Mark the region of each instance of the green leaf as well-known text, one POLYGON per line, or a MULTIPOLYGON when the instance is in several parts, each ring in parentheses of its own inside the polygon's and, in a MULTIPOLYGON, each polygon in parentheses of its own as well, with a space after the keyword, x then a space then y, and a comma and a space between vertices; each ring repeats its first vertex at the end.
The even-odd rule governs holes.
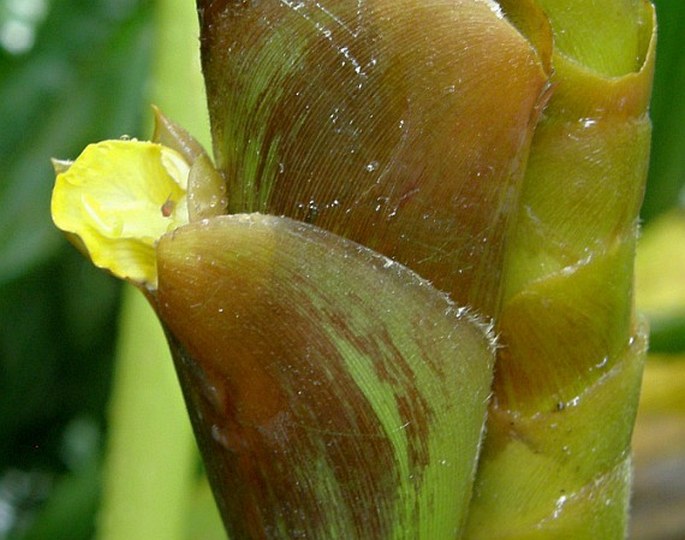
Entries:
POLYGON ((94 532, 94 522, 93 517, 97 510, 100 492, 100 470, 92 464, 70 475, 60 478, 54 488, 50 498, 42 510, 35 523, 25 535, 18 535, 15 539, 28 540, 43 540, 47 539, 56 540, 85 540, 92 537, 94 532))
POLYGON ((168 330, 186 400, 224 522, 232 537, 317 538, 450 538, 464 525, 491 379, 493 345, 487 327, 409 270, 366 248, 318 228, 286 219, 255 214, 224 216, 185 226, 161 238, 158 249, 159 287, 154 303, 168 330))
POLYGON ((654 130, 647 190, 641 215, 647 222, 655 219, 663 212, 675 206, 683 207, 685 192, 685 93, 679 90, 685 87, 685 58, 683 54, 685 30, 685 3, 678 0, 655 0, 659 24, 657 50, 657 67, 654 83, 654 90, 650 113, 654 124, 654 130))

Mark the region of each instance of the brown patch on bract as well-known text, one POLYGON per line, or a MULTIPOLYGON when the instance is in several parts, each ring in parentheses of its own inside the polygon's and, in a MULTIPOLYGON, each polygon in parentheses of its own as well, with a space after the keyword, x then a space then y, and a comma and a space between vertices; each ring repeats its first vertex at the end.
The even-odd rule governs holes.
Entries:
POLYGON ((196 371, 203 375, 184 384, 190 391, 191 410, 200 411, 203 428, 197 431, 206 459, 215 462, 209 473, 220 476, 213 482, 232 537, 241 538, 295 537, 320 537, 327 529, 327 518, 338 513, 341 522, 355 524, 358 538, 385 538, 393 525, 392 505, 383 505, 383 500, 393 501, 396 483, 393 451, 369 404, 345 369, 335 345, 310 322, 320 315, 294 297, 290 307, 273 297, 280 292, 265 282, 271 277, 250 275, 249 260, 232 268, 212 266, 208 252, 202 251, 203 261, 189 260, 186 268, 176 263, 171 274, 160 264, 159 310, 179 342, 185 344, 187 364, 197 363, 196 371), (316 485, 327 472, 318 471, 316 460, 325 455, 324 467, 330 468, 341 493, 326 500, 326 490, 316 492, 316 485), (342 500, 349 504, 331 511, 331 500, 342 500), (220 278, 212 280, 212 272, 228 272, 220 278), (199 303, 189 316, 186 308, 199 303), (251 284, 240 283, 246 274, 251 284), (196 284, 185 282, 195 276, 196 284), (353 476, 361 470, 366 475, 353 476), (378 464, 372 470, 368 463, 378 464))
POLYGON ((333 532, 347 538, 387 538, 399 530, 415 531, 421 519, 453 520, 457 529, 465 505, 448 514, 420 515, 418 506, 407 510, 408 501, 428 500, 438 493, 436 486, 423 480, 426 467, 437 459, 449 459, 455 465, 444 473, 454 480, 456 492, 468 491, 489 390, 491 359, 486 333, 467 318, 459 319, 446 298, 401 266, 323 230, 286 219, 257 216, 224 216, 182 227, 161 239, 158 249, 159 288, 156 303, 161 318, 166 321, 195 428, 228 530, 235 537, 329 537, 333 532), (429 442, 440 437, 434 426, 452 416, 461 436, 438 457, 429 455, 429 442), (406 440, 407 456, 394 446, 392 440, 400 436, 406 440), (454 405, 454 392, 466 392, 459 408, 454 405))
POLYGON ((236 9, 230 2, 212 3, 203 16, 203 58, 217 160, 229 180, 230 212, 258 211, 306 220, 359 242, 412 268, 462 304, 469 304, 492 316, 499 298, 502 247, 510 213, 516 206, 519 183, 547 78, 533 48, 509 23, 496 17, 485 2, 351 1, 297 2, 266 0, 236 9), (243 193, 262 189, 266 197, 258 203, 243 193))
MULTIPOLYGON (((362 354, 373 360, 372 366, 380 382, 390 385, 395 391, 395 402, 403 424, 397 428, 402 430, 408 442, 409 463, 411 470, 415 472, 415 484, 420 486, 423 471, 429 464, 430 456, 427 444, 429 439, 431 419, 433 414, 427 397, 415 390, 416 385, 415 374, 402 353, 397 348, 387 330, 380 324, 364 329, 361 333, 352 320, 343 320, 338 312, 328 311, 325 316, 335 325, 337 331, 362 354)), ((419 359, 414 359, 415 362, 424 362, 430 364, 432 369, 439 370, 439 366, 434 365, 426 355, 419 359)), ((371 307, 362 303, 358 306, 365 311, 371 311, 371 307)))
MULTIPOLYGON (((272 275, 266 266, 232 252, 231 245, 193 244, 184 258, 174 257, 169 267, 165 255, 166 239, 160 245, 158 308, 176 340, 175 352, 191 409, 201 416, 194 423, 208 466, 230 533, 238 537, 260 538, 280 535, 318 537, 335 528, 327 520, 338 519, 344 531, 360 538, 386 538, 396 523, 394 511, 398 483, 394 450, 362 391, 351 377, 326 328, 346 337, 350 321, 332 317, 310 300, 313 295, 326 305, 327 290, 314 291, 307 275, 278 275, 283 266, 274 261, 272 275), (339 494, 323 492, 320 481, 328 472, 317 470, 317 460, 324 456, 339 494), (345 505, 332 510, 329 504, 337 499, 345 505), (291 296, 299 289, 301 297, 291 296)), ((412 380, 397 381, 401 358, 389 358, 387 343, 376 335, 365 335, 354 342, 359 351, 381 363, 389 381, 411 389, 412 380)), ((418 403, 404 407, 412 409, 412 432, 425 433, 423 406, 413 395, 406 396, 418 403)), ((170 238, 172 242, 183 242, 183 228, 170 238)), ((428 456, 414 457, 424 465, 428 456)))

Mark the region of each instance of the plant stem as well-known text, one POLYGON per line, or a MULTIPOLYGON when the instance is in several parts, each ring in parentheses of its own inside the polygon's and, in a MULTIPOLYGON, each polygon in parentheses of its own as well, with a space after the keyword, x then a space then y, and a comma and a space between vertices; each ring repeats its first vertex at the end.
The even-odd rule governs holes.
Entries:
POLYGON ((137 290, 127 287, 124 294, 113 394, 110 409, 110 438, 107 451, 104 475, 103 505, 99 522, 99 540, 128 540, 157 538, 174 539, 183 537, 187 495, 194 484, 193 471, 196 460, 191 431, 173 367, 160 326, 143 296, 137 290))

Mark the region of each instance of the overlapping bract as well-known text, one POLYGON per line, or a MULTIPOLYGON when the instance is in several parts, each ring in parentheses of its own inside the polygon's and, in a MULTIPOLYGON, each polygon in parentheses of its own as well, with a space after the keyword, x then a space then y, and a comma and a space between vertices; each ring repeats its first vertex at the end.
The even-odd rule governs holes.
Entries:
POLYGON ((432 2, 375 0, 369 1, 329 0, 325 1, 199 2, 203 60, 217 166, 228 179, 229 212, 262 212, 306 221, 351 239, 405 264, 460 302, 493 315, 499 299, 504 238, 516 203, 533 129, 545 99, 548 79, 537 53, 522 35, 494 10, 494 2, 441 0, 432 2))
POLYGON ((271 216, 237 214, 191 224, 160 240, 157 309, 168 328, 190 413, 219 506, 231 538, 449 538, 464 526, 494 361, 493 340, 485 326, 407 269, 366 248, 311 225, 271 216))
POLYGON ((488 434, 480 463, 476 495, 470 512, 469 538, 624 538, 630 487, 630 439, 635 417, 646 344, 646 330, 636 318, 633 303, 633 267, 639 208, 642 200, 648 160, 651 125, 647 113, 654 63, 654 12, 649 2, 624 2, 625 8, 608 15, 603 47, 587 46, 581 43, 594 7, 581 2, 535 3, 502 2, 520 18, 536 19, 535 11, 549 15, 551 30, 534 29, 539 35, 553 35, 558 44, 551 57, 554 91, 533 138, 515 229, 509 241, 505 271, 505 294, 498 322, 501 343, 488 424, 488 434))

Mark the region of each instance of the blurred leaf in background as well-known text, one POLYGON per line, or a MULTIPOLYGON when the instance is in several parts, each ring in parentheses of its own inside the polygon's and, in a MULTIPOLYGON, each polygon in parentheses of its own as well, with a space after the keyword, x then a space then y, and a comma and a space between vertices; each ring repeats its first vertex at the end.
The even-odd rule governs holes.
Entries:
POLYGON ((636 299, 639 310, 648 318, 651 330, 650 353, 644 374, 640 407, 633 440, 635 473, 632 513, 631 540, 675 540, 685 537, 685 387, 685 58, 684 52, 685 29, 685 3, 681 0, 655 0, 659 24, 657 66, 651 111, 654 127, 648 184, 642 211, 643 233, 639 244, 636 265, 636 299))
POLYGON ((48 208, 53 178, 49 157, 74 158, 89 141, 139 134, 151 53, 152 31, 152 2, 143 0, 0 0, 0 159, 3 164, 0 183, 0 538, 20 538, 43 501, 50 499, 29 538, 91 538, 98 491, 98 457, 102 444, 105 406, 109 389, 119 287, 111 278, 89 265, 53 228, 48 208))
POLYGON ((661 214, 676 206, 685 206, 685 129, 685 56, 684 52, 685 32, 685 3, 681 0, 653 0, 657 8, 658 28, 657 62, 651 108, 651 115, 654 126, 648 185, 641 215, 647 224, 661 214))
POLYGON ((683 50, 685 35, 685 3, 680 0, 656 0, 659 25, 657 60, 651 111, 654 126, 648 183, 641 215, 644 222, 644 232, 637 264, 637 280, 638 306, 649 318, 651 330, 650 349, 654 352, 685 352, 685 270, 683 266, 685 259, 685 246, 683 242, 685 227, 685 57, 683 50))

